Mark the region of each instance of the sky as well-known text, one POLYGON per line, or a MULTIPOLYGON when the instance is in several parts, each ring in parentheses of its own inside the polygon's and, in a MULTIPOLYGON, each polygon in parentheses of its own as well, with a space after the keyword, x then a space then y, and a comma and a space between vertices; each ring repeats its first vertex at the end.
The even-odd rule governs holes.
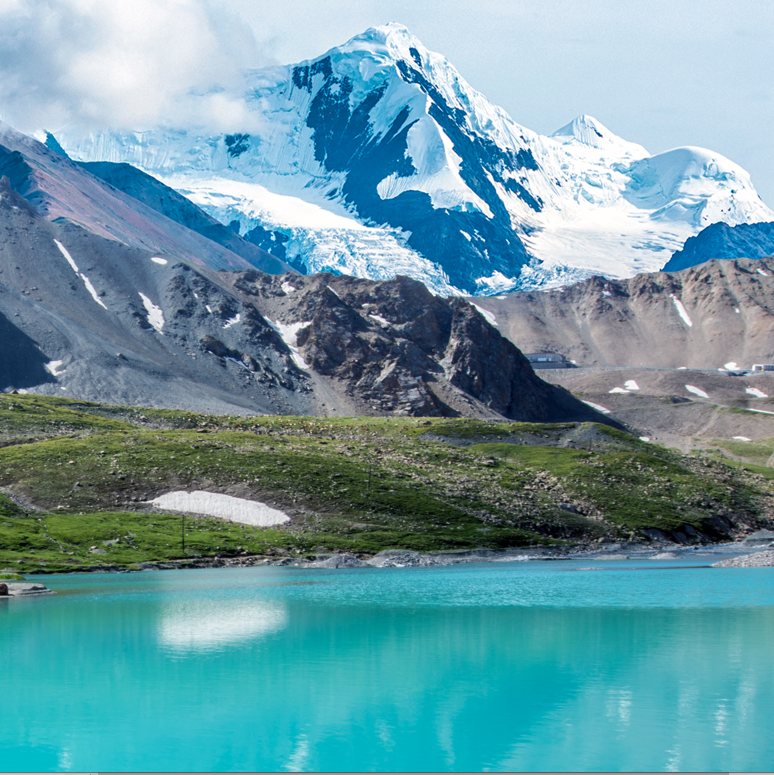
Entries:
POLYGON ((249 131, 252 118, 232 95, 245 68, 294 62, 316 56, 370 27, 395 20, 405 25, 430 49, 444 54, 472 86, 506 109, 517 122, 541 133, 550 133, 583 112, 594 116, 613 132, 656 153, 683 145, 706 146, 746 168, 764 201, 774 208, 774 154, 771 147, 774 122, 774 5, 755 0, 476 0, 269 0, 0 0, 0 117, 23 131, 72 125, 146 128, 155 122, 178 123, 204 122, 216 129, 249 131))

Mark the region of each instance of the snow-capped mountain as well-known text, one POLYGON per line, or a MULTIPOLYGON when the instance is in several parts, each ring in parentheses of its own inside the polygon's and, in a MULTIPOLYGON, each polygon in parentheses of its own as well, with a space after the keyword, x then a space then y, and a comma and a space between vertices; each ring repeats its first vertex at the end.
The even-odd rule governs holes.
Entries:
POLYGON ((493 294, 509 289, 560 284, 594 274, 622 277, 656 269, 691 236, 712 222, 750 223, 774 218, 755 191, 747 173, 728 159, 701 148, 680 148, 651 157, 643 147, 620 139, 593 118, 583 115, 547 138, 524 128, 470 87, 443 56, 429 51, 400 24, 373 28, 312 61, 250 72, 244 100, 261 129, 213 137, 185 129, 101 133, 83 136, 63 130, 56 136, 71 157, 81 161, 128 162, 161 179, 226 224, 233 224, 247 238, 307 273, 325 270, 378 279, 406 273, 442 293, 493 294))

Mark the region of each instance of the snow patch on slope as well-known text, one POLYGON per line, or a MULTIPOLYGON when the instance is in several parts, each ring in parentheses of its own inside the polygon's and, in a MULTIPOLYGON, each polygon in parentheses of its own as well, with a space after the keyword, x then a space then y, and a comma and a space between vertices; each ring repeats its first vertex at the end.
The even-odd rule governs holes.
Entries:
POLYGON ((142 300, 147 313, 148 321, 153 328, 159 333, 163 335, 164 320, 163 311, 156 305, 145 295, 141 292, 138 292, 142 300))
POLYGON ((297 345, 297 338, 300 331, 310 325, 310 321, 291 324, 284 324, 278 321, 274 322, 267 318, 265 318, 272 328, 279 333, 283 341, 291 351, 291 356, 297 367, 303 370, 309 370, 309 366, 305 361, 299 351, 297 345))
POLYGON ((216 517, 254 526, 266 527, 286 523, 291 519, 282 511, 269 507, 263 503, 206 491, 174 491, 157 497, 147 503, 162 509, 178 512, 216 517))
POLYGON ((681 318, 688 327, 692 327, 693 323, 681 301, 673 294, 670 294, 670 298, 671 298, 678 313, 681 318))
POLYGON ((485 318, 490 325, 497 327, 497 323, 496 316, 491 312, 483 308, 476 304, 471 302, 473 307, 485 318))
POLYGON ((707 393, 701 389, 697 387, 690 385, 685 384, 685 389, 689 392, 698 396, 702 398, 708 399, 709 397, 707 393))
POLYGON ((96 302, 105 309, 107 309, 107 307, 99 297, 93 285, 87 276, 80 271, 69 252, 59 240, 54 239, 55 243, 62 254, 66 259, 73 270, 80 278, 83 282, 87 290, 96 302))

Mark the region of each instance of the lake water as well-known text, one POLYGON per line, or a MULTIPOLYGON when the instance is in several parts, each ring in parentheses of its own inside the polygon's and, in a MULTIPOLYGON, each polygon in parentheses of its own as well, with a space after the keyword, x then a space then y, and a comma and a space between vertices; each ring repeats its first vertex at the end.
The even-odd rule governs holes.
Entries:
POLYGON ((600 571, 579 570, 587 561, 510 563, 411 569, 310 570, 263 568, 44 577, 57 596, 0 602, 0 770, 625 770, 771 771, 774 767, 774 569, 669 569, 669 563, 599 562, 600 571))

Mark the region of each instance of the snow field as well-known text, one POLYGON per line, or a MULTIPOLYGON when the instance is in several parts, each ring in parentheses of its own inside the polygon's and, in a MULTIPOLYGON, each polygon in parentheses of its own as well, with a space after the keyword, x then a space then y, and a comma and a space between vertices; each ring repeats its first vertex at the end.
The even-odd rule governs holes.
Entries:
POLYGON ((157 497, 147 503, 165 510, 195 515, 210 516, 259 527, 267 527, 285 523, 290 520, 288 515, 263 503, 207 491, 174 491, 157 497))

